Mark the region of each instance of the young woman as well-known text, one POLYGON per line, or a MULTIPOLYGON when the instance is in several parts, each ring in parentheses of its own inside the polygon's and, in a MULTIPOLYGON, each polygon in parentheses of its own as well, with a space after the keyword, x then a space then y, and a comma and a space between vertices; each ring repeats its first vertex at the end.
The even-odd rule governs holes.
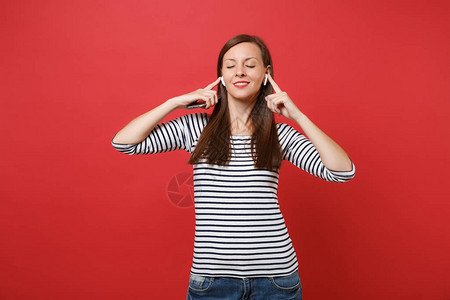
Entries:
POLYGON ((193 164, 194 178, 194 196, 196 221, 193 264, 191 270, 187 299, 302 299, 302 293, 297 260, 277 199, 278 171, 284 159, 304 170, 327 181, 346 182, 355 176, 355 167, 344 150, 310 121, 273 79, 273 66, 268 48, 259 37, 245 35, 239 35, 232 38, 223 46, 218 58, 217 71, 219 78, 205 88, 170 99, 152 110, 136 118, 116 134, 111 144, 118 150, 128 154, 150 154, 182 149, 192 154, 188 163, 193 164), (161 124, 162 119, 175 109, 184 109, 197 100, 205 102, 204 110, 214 106, 213 114, 199 113, 188 114, 161 124), (285 123, 275 123, 273 112, 296 122, 308 138, 285 123), (218 85, 217 92, 212 89, 218 85))

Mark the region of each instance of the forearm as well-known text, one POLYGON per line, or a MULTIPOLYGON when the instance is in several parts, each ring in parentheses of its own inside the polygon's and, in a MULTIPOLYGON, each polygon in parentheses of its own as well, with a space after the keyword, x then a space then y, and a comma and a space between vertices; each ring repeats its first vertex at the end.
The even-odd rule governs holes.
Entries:
POLYGON ((313 144, 319 153, 320 156, 323 163, 328 169, 336 171, 348 171, 352 170, 352 163, 350 159, 344 150, 334 141, 329 137, 314 124, 307 116, 300 112, 294 119, 294 120, 302 129, 305 134, 313 144))
POLYGON ((159 122, 160 122, 171 112, 177 108, 177 105, 173 101, 173 99, 170 99, 148 112, 141 115, 133 120, 129 123, 117 133, 113 139, 113 143, 126 144, 135 144, 139 143, 145 139, 159 122))

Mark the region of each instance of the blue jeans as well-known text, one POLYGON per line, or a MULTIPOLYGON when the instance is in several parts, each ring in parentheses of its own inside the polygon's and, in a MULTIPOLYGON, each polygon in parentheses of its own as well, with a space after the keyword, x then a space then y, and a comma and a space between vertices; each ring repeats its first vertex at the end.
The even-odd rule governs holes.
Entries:
POLYGON ((242 299, 261 300, 287 300, 289 299, 302 300, 302 290, 298 270, 290 275, 279 277, 238 278, 224 277, 207 277, 190 274, 188 293, 187 294, 187 300, 207 299, 234 300, 242 299))

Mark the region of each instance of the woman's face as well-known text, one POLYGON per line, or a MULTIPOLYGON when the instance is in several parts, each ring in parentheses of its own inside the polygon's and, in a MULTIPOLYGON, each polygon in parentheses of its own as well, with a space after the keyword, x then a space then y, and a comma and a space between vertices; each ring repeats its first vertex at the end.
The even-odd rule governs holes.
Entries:
POLYGON ((236 45, 228 50, 223 57, 222 72, 228 94, 228 99, 243 100, 251 100, 257 96, 262 85, 266 72, 269 67, 265 68, 262 59, 261 50, 256 44, 245 42, 236 45))

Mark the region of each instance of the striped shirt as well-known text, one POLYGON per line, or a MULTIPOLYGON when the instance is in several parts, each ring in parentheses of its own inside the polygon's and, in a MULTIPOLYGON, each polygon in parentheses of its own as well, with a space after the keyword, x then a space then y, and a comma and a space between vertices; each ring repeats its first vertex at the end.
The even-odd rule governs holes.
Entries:
MULTIPOLYGON (((280 210, 277 195, 279 172, 265 169, 256 169, 251 155, 251 136, 231 136, 231 158, 228 166, 209 165, 203 160, 193 166, 195 216, 196 220, 193 261, 191 272, 195 275, 220 277, 255 277, 284 276, 290 274, 298 269, 298 261, 284 219, 280 210)), ((182 149, 190 153, 194 151, 198 139, 210 116, 205 113, 193 113, 157 125, 144 141, 137 144, 125 144, 111 143, 118 151, 128 154, 152 154, 182 149)), ((326 168, 313 144, 303 135, 285 123, 277 123, 276 127, 284 159, 311 174, 328 181, 337 182, 344 182, 354 178, 355 170, 353 163, 351 171, 333 171, 326 168)))

